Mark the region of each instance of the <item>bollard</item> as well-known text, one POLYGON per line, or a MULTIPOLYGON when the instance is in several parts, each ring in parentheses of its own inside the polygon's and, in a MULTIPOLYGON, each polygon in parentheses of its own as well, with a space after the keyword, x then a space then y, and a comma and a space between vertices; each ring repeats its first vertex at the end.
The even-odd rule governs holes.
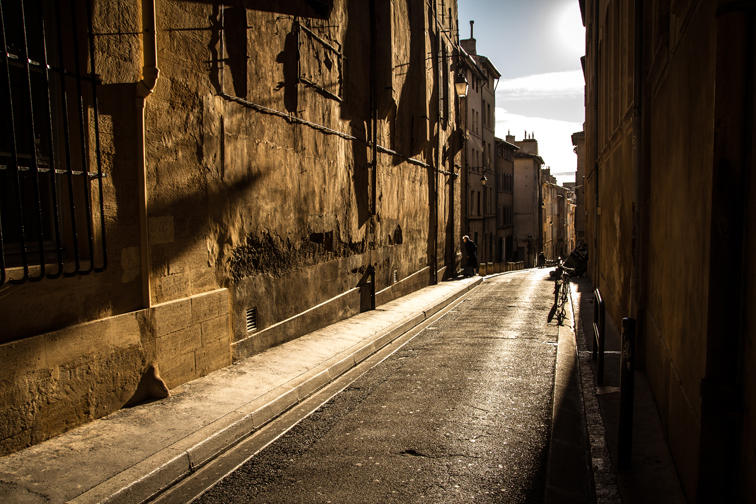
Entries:
POLYGON ((635 341, 635 320, 627 317, 622 319, 622 346, 620 366, 620 400, 618 446, 618 468, 621 470, 630 469, 632 461, 632 448, 634 393, 634 363, 635 341))
POLYGON ((604 370, 605 333, 605 308, 603 300, 599 290, 595 288, 594 293, 593 331, 594 333, 592 353, 592 360, 597 361, 596 384, 600 386, 603 384, 604 370))

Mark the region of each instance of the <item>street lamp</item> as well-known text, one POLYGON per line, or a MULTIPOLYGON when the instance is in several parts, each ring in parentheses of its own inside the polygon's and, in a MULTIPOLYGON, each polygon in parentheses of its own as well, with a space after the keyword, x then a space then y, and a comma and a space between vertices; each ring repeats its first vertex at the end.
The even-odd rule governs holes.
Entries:
POLYGON ((480 179, 481 184, 484 186, 486 186, 488 179, 486 175, 484 174, 483 174, 480 179))
POLYGON ((468 83, 464 75, 460 69, 455 76, 455 86, 456 92, 459 97, 466 97, 468 90, 468 83))

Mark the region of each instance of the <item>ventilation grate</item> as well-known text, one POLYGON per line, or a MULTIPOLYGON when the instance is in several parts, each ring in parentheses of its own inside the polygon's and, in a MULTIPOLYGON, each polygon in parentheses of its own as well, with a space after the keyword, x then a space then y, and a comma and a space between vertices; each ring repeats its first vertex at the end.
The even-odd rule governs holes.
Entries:
POLYGON ((257 307, 253 307, 246 310, 246 329, 248 333, 253 333, 257 331, 257 307))

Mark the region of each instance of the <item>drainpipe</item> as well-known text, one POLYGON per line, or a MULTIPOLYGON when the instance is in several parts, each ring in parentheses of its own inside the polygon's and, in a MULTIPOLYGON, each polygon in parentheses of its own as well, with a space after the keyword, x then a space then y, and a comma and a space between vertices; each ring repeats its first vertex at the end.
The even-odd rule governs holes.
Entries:
POLYGON ((142 55, 143 59, 142 78, 136 85, 136 111, 138 116, 136 137, 138 144, 137 164, 140 235, 140 254, 142 289, 142 306, 148 308, 152 305, 150 278, 151 265, 150 261, 148 215, 147 209, 148 201, 145 137, 145 118, 144 113, 146 101, 154 89, 158 78, 156 29, 155 0, 142 0, 142 55))
POLYGON ((438 180, 442 157, 441 148, 441 106, 440 102, 441 94, 441 64, 440 59, 442 39, 442 34, 436 23, 436 15, 434 11, 429 33, 435 27, 436 42, 434 48, 433 37, 431 37, 431 47, 434 63, 433 67, 434 89, 437 94, 435 102, 436 112, 436 128, 437 136, 434 148, 432 167, 429 171, 428 181, 430 190, 429 201, 429 241, 430 255, 429 259, 430 273, 429 284, 434 285, 438 283, 438 259, 437 255, 438 245, 438 180))
POLYGON ((592 32, 593 38, 592 44, 593 54, 593 126, 593 154, 594 176, 594 221, 593 237, 594 245, 588 260, 593 261, 593 263, 591 279, 595 288, 599 288, 600 284, 599 254, 600 214, 599 183, 599 163, 598 159, 599 151, 599 60, 598 52, 599 38, 599 12, 600 6, 599 2, 595 0, 592 4, 593 16, 593 28, 592 32))
POLYGON ((640 368, 644 367, 643 337, 644 333, 643 319, 645 311, 645 278, 648 211, 648 173, 645 167, 646 148, 643 110, 644 106, 643 85, 643 50, 643 0, 635 0, 634 39, 634 69, 632 131, 633 139, 633 150, 634 202, 632 242, 633 266, 631 281, 632 304, 631 311, 636 320, 636 366, 640 368))
POLYGON ((369 175, 369 201, 370 219, 367 224, 366 233, 368 249, 368 271, 370 275, 370 303, 371 309, 375 309, 376 303, 376 284, 375 269, 373 264, 374 254, 371 244, 375 239, 375 231, 377 216, 377 176, 378 162, 377 139, 378 119, 377 71, 377 46, 378 42, 376 12, 376 0, 370 0, 369 6, 370 22, 370 122, 371 154, 371 167, 369 175))

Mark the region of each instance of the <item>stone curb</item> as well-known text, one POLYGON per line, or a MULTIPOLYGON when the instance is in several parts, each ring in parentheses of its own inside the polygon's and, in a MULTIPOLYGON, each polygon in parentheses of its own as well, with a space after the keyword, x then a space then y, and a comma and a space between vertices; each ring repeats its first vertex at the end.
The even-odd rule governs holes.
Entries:
POLYGON ((573 314, 579 313, 578 320, 575 321, 575 333, 577 348, 577 366, 584 411, 584 416, 591 460, 591 468, 595 502, 599 504, 620 504, 621 500, 617 483, 616 476, 613 472, 607 445, 604 422, 595 392, 595 377, 590 362, 590 357, 584 358, 580 353, 587 350, 582 332, 582 312, 580 306, 575 306, 573 298, 574 293, 571 288, 571 298, 573 314))
POLYGON ((479 277, 461 289, 453 292, 420 313, 406 316, 386 329, 377 332, 366 340, 336 355, 285 384, 276 388, 149 457, 83 493, 69 502, 76 504, 103 503, 141 503, 184 478, 201 466, 219 455, 318 390, 329 384, 376 352, 482 283, 485 278, 479 277))

